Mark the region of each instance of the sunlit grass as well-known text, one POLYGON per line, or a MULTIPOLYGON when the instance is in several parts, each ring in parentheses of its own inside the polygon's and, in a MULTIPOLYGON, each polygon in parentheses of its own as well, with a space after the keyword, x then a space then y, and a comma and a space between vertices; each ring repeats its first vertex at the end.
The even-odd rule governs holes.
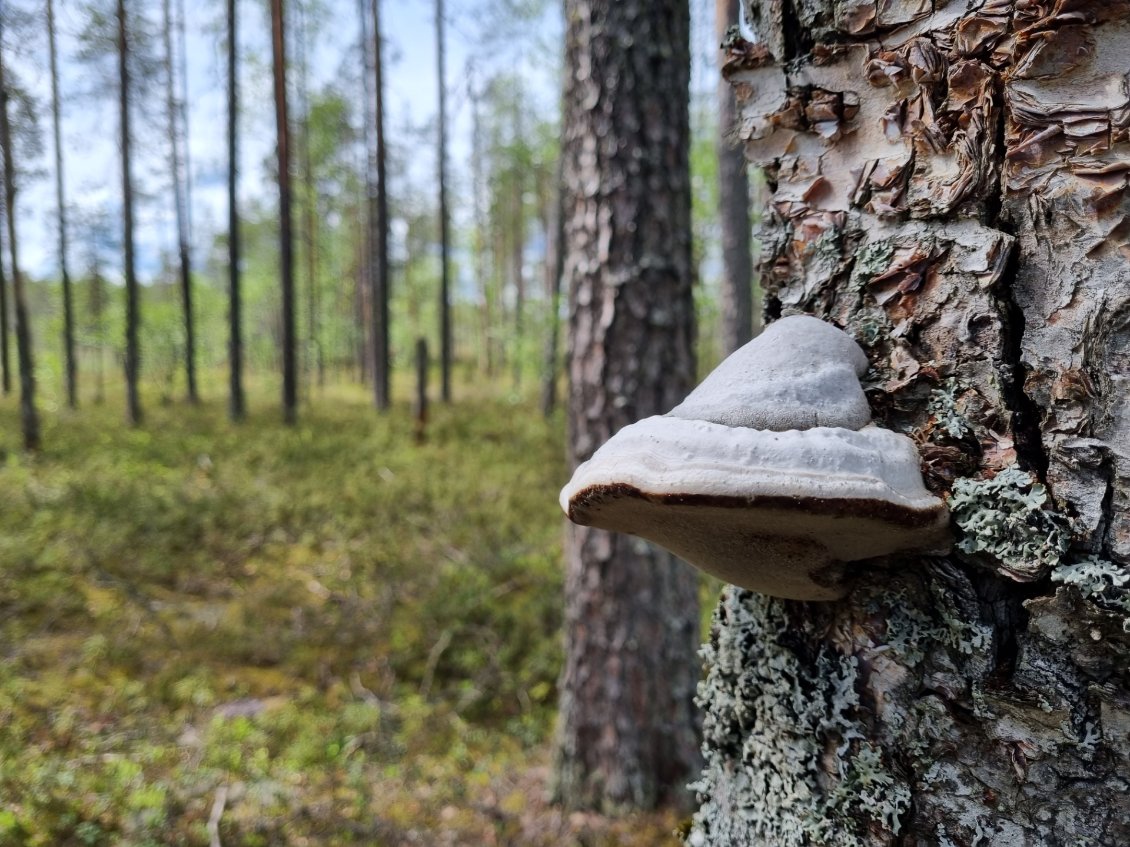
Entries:
POLYGON ((45 408, 43 453, 20 454, 15 396, 0 400, 0 754, 0 845, 134 844, 209 844, 208 820, 218 818, 222 844, 570 843, 571 833, 590 830, 586 843, 657 843, 673 824, 663 816, 616 823, 566 817, 545 806, 544 793, 560 651, 560 521, 554 497, 565 476, 560 420, 547 424, 527 400, 457 384, 458 404, 433 406, 426 443, 416 445, 406 402, 378 416, 361 386, 339 379, 309 392, 297 427, 284 427, 270 380, 252 381, 249 419, 238 425, 227 422, 221 375, 208 375, 201 406, 149 399, 142 429, 125 427, 119 385, 97 406, 87 396, 80 411, 45 408))

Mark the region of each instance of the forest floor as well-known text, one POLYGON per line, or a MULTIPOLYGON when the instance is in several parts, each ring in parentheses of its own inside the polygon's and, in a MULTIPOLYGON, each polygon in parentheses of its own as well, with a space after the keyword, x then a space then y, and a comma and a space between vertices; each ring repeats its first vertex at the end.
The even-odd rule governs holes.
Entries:
POLYGON ((673 845, 673 812, 618 819, 563 813, 547 802, 552 727, 561 650, 561 524, 555 496, 565 477, 560 421, 547 425, 532 404, 487 397, 433 409, 427 442, 416 446, 406 406, 378 418, 358 386, 318 390, 295 428, 283 427, 273 396, 252 396, 254 411, 243 425, 228 424, 222 400, 149 406, 144 428, 124 427, 121 402, 47 411, 43 454, 29 458, 18 452, 16 398, 0 400, 0 847, 15 845, 613 845, 673 845))

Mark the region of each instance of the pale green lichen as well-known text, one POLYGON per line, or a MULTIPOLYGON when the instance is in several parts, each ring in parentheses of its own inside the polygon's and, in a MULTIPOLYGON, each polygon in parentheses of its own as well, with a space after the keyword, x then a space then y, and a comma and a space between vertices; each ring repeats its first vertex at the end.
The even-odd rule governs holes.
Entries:
MULTIPOLYGON (((702 801, 687 837, 687 844, 772 845, 776 847, 863 847, 872 842, 867 834, 885 830, 896 835, 911 798, 904 780, 891 771, 881 748, 869 741, 860 715, 857 660, 822 644, 815 655, 802 659, 790 645, 793 633, 781 602, 733 588, 716 612, 712 639, 702 652, 711 669, 699 690, 699 701, 706 711, 703 730, 706 763, 701 779, 692 786, 702 801)), ((812 632, 801 636, 816 643, 812 632)))
POLYGON ((970 478, 957 479, 948 502, 954 521, 962 532, 956 547, 962 552, 976 557, 987 556, 1012 576, 1022 579, 1036 579, 1060 562, 1070 543, 1069 521, 1047 505, 1049 498, 1045 487, 1029 473, 1013 465, 1003 469, 992 479, 979 480, 970 478))
POLYGON ((1075 587, 1085 599, 1108 611, 1124 614, 1123 630, 1130 633, 1130 571, 1125 566, 1094 556, 1088 556, 1078 561, 1061 564, 1052 570, 1051 579, 1055 582, 1075 587))
POLYGON ((934 417, 938 427, 946 432, 951 438, 960 439, 972 432, 972 426, 962 413, 957 402, 957 398, 963 388, 959 381, 952 379, 948 379, 938 388, 932 391, 928 401, 927 412, 934 417))

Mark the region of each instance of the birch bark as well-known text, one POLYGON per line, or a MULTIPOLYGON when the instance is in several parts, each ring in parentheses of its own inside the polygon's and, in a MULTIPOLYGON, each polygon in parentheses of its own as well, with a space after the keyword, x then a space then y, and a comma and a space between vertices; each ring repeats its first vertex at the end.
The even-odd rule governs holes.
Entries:
POLYGON ((690 843, 740 845, 1102 845, 1130 843, 1130 511, 1130 263, 1130 63, 1130 19, 1126 2, 858 0, 746 0, 759 43, 733 41, 726 73, 736 89, 747 157, 764 168, 770 189, 761 266, 768 318, 802 311, 830 319, 854 335, 872 359, 868 393, 878 421, 917 439, 929 487, 950 497, 958 544, 951 556, 873 564, 847 599, 833 604, 784 603, 730 588, 717 610, 702 689, 706 761, 690 843))

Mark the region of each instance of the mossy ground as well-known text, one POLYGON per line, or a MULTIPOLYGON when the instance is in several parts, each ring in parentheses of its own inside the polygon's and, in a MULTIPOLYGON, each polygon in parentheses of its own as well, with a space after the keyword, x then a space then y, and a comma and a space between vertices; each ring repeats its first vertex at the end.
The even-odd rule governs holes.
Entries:
POLYGON ((20 454, 15 397, 0 399, 0 845, 208 845, 210 817, 224 845, 435 844, 662 844, 676 824, 667 814, 616 821, 558 812, 544 801, 560 654, 561 524, 554 496, 565 477, 561 421, 546 424, 531 403, 488 394, 433 408, 427 442, 416 446, 406 406, 378 417, 360 386, 339 384, 314 392, 295 428, 283 427, 274 396, 255 392, 249 419, 239 426, 227 422, 219 385, 201 406, 150 403, 143 428, 128 429, 117 396, 75 412, 48 409, 41 455, 20 454))

